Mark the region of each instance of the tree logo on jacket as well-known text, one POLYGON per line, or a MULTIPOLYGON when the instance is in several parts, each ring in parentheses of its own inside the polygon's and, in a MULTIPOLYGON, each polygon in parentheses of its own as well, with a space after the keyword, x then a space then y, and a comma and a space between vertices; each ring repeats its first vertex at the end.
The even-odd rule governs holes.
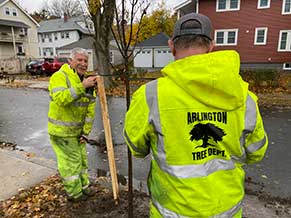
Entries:
POLYGON ((225 136, 226 135, 222 129, 210 123, 204 124, 198 123, 200 124, 196 124, 192 129, 189 134, 191 135, 190 139, 191 141, 195 140, 197 141, 202 139, 203 143, 202 145, 199 145, 194 148, 196 148, 203 147, 201 148, 206 148, 210 146, 216 146, 208 142, 211 137, 217 144, 218 141, 222 141, 223 136, 225 136))

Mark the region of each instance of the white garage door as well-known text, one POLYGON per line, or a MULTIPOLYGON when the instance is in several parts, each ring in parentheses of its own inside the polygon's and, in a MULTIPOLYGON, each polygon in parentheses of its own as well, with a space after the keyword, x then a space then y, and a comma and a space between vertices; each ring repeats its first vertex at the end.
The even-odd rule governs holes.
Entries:
POLYGON ((135 56, 134 61, 134 67, 151 68, 152 66, 152 50, 150 49, 145 49, 141 50, 135 50, 134 53, 135 56), (137 53, 139 54, 136 54, 137 53))

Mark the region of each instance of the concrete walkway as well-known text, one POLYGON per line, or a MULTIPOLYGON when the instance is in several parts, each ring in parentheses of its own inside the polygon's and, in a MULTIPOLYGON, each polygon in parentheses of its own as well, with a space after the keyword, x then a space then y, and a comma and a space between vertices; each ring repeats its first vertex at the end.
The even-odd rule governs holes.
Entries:
POLYGON ((42 181, 44 179, 49 176, 57 173, 56 169, 54 169, 49 165, 53 164, 47 164, 48 160, 42 160, 42 166, 37 161, 31 162, 31 160, 27 158, 25 159, 24 153, 23 155, 15 151, 9 151, 0 149, 0 182, 1 186, 0 187, 0 201, 5 200, 9 198, 18 193, 18 190, 22 189, 26 189, 31 187, 42 181), (21 155, 23 156, 21 159, 21 155))

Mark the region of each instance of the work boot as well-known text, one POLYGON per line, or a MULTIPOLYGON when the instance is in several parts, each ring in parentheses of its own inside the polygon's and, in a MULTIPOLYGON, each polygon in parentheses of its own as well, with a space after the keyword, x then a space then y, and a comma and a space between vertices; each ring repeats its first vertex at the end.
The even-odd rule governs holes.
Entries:
POLYGON ((90 197, 95 195, 96 191, 91 187, 89 185, 89 187, 83 190, 83 195, 90 197))
POLYGON ((75 203, 85 201, 89 198, 87 197, 89 196, 85 195, 82 194, 81 196, 77 198, 71 197, 67 197, 67 200, 70 202, 75 203))

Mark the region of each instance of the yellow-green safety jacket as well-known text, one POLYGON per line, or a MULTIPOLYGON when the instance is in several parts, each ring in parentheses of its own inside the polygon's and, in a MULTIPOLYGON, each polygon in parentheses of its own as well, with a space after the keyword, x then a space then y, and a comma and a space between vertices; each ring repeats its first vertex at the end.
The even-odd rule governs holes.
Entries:
POLYGON ((142 86, 134 93, 130 107, 125 117, 124 137, 134 156, 139 157, 144 157, 150 153, 152 157, 150 173, 148 179, 149 192, 152 200, 151 217, 232 217, 240 211, 244 192, 244 178, 245 174, 242 168, 243 164, 259 162, 263 157, 268 143, 267 136, 264 130, 262 119, 257 104, 257 97, 248 90, 248 84, 239 76, 240 62, 238 53, 234 51, 219 51, 206 54, 197 55, 184 58, 171 63, 162 69, 163 77, 142 86))
POLYGON ((63 137, 70 137, 79 136, 82 134, 88 135, 90 133, 94 119, 96 98, 95 90, 93 93, 86 93, 86 89, 84 88, 78 75, 68 64, 64 64, 57 73, 56 71, 51 77, 49 84, 49 93, 51 98, 48 115, 48 133, 51 135, 63 137))

